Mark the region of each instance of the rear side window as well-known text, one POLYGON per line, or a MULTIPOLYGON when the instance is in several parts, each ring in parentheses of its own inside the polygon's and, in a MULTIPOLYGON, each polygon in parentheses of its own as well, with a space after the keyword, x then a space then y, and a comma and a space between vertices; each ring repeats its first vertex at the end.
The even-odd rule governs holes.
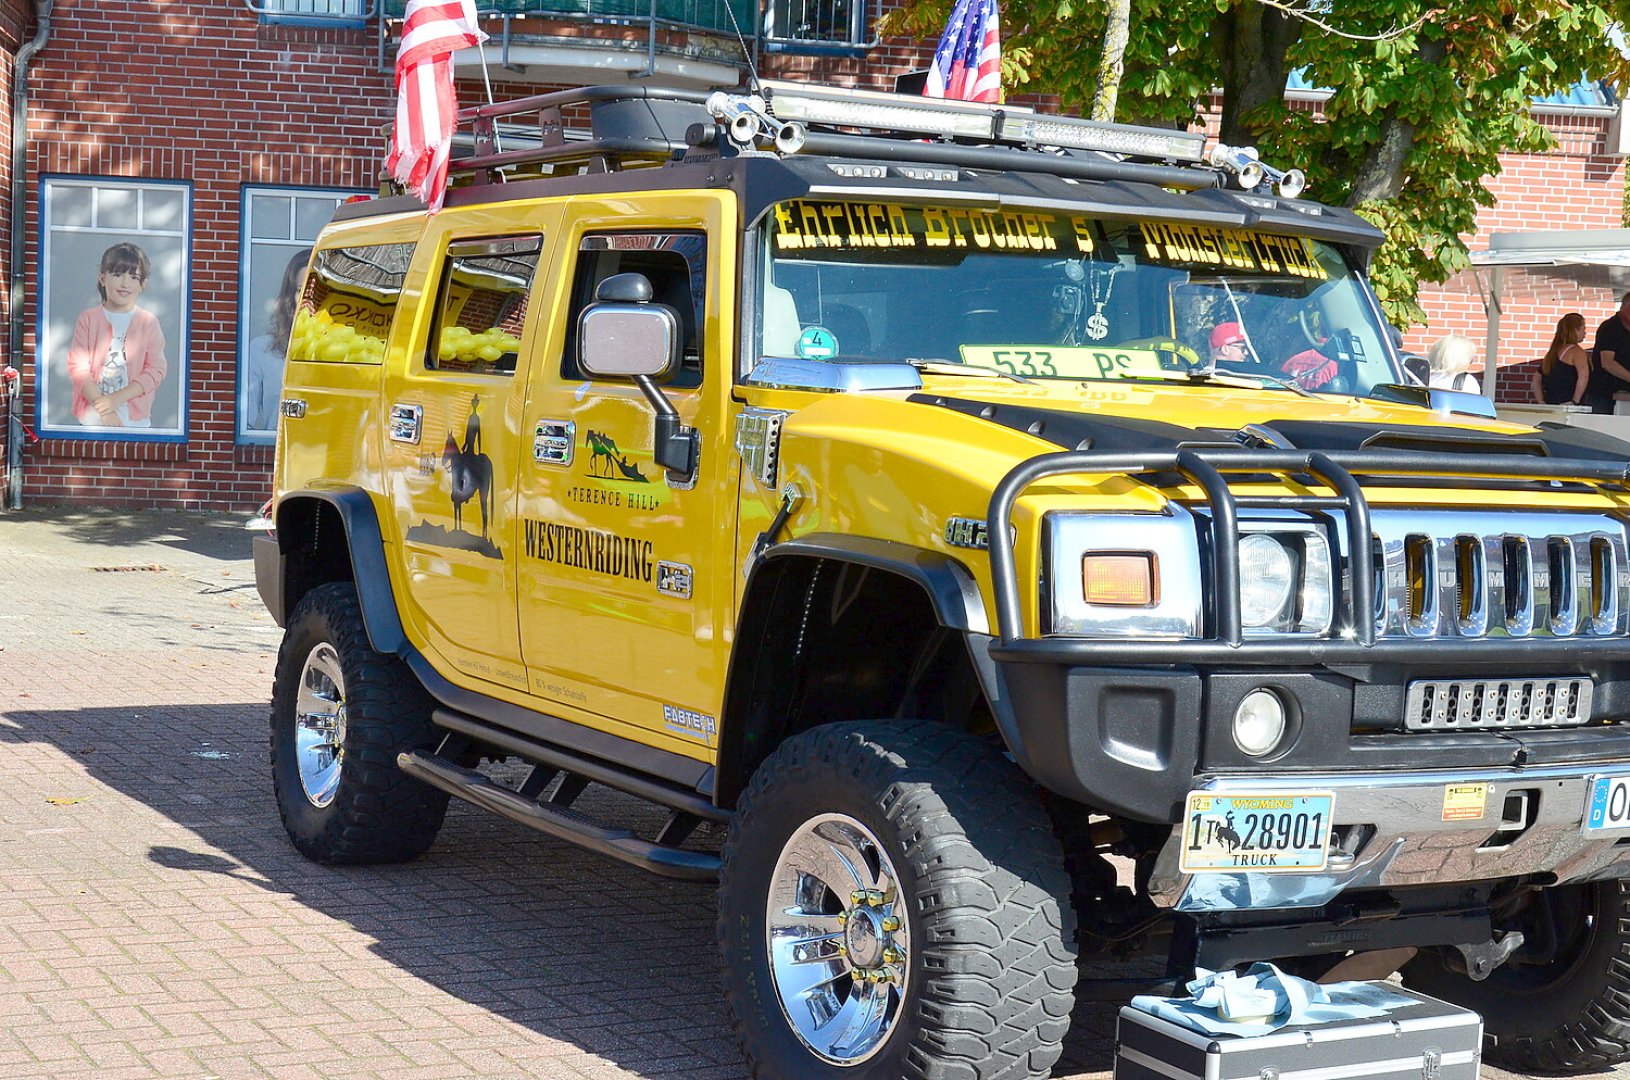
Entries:
POLYGON ((529 296, 541 249, 541 237, 531 236, 452 243, 444 263, 436 293, 436 316, 425 352, 426 370, 493 375, 512 375, 516 369, 529 296))
POLYGON ((363 364, 380 364, 414 246, 411 242, 325 248, 316 252, 302 290, 301 299, 292 327, 289 357, 290 361, 363 364))
POLYGON ((633 272, 643 274, 653 285, 653 302, 671 307, 679 318, 683 340, 681 367, 668 385, 683 389, 700 385, 703 361, 703 329, 705 316, 706 238, 703 233, 606 233, 586 235, 581 242, 573 278, 571 311, 562 374, 567 379, 584 378, 577 364, 577 325, 583 309, 593 302, 599 284, 614 274, 633 272))

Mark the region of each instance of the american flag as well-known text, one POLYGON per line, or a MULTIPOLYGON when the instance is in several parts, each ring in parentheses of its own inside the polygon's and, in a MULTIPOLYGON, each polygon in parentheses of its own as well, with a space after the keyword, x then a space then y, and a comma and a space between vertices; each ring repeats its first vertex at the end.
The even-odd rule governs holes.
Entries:
POLYGON ((440 208, 445 190, 451 142, 456 124, 457 103, 454 91, 451 56, 456 50, 474 46, 487 39, 478 26, 474 0, 408 0, 395 69, 397 112, 386 170, 400 183, 423 200, 433 212, 440 208))
POLYGON ((958 0, 946 29, 937 46, 924 89, 925 96, 993 103, 1001 102, 999 19, 996 0, 958 0))

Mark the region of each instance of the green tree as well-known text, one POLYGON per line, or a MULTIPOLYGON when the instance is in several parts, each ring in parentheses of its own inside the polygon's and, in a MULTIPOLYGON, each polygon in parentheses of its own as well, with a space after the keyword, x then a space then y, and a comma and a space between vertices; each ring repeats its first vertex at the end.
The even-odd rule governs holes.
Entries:
MULTIPOLYGON (((1298 167, 1308 174, 1310 197, 1351 207, 1386 230, 1388 238, 1372 268, 1372 279, 1390 318, 1402 326, 1425 321, 1415 297, 1419 283, 1442 281, 1469 263, 1461 234, 1473 231, 1478 207, 1493 204, 1484 179, 1499 173, 1501 152, 1547 150, 1554 139, 1532 116, 1532 98, 1562 90, 1586 75, 1621 83, 1628 65, 1608 38, 1609 26, 1630 20, 1630 0, 1459 0, 1445 6, 1413 0, 1132 0, 1117 111, 1112 94, 1107 115, 1102 99, 1115 0, 1009 0, 1002 6, 1004 87, 1012 93, 1054 94, 1070 111, 1085 111, 1130 122, 1181 124, 1193 121, 1214 87, 1222 91, 1221 141, 1258 147, 1264 159, 1280 168, 1298 167), (1316 114, 1288 107, 1283 93, 1288 73, 1298 69, 1333 93, 1316 114)), ((948 17, 949 0, 907 0, 879 26, 884 34, 934 38, 948 17)))

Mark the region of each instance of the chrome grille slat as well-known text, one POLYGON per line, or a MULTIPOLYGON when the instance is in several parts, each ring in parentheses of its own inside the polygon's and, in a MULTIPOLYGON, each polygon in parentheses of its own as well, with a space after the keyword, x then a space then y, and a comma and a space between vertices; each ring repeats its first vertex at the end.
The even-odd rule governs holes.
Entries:
POLYGON ((1625 525, 1615 517, 1595 512, 1501 512, 1482 510, 1376 510, 1371 511, 1376 553, 1376 634, 1378 638, 1606 637, 1630 635, 1630 572, 1625 525), (1424 596, 1415 593, 1422 579, 1428 584, 1424 596))
POLYGON ((1424 680, 1411 682, 1407 687, 1404 719, 1407 731, 1427 731, 1509 729, 1578 726, 1590 720, 1594 686, 1588 677, 1485 680, 1424 680))

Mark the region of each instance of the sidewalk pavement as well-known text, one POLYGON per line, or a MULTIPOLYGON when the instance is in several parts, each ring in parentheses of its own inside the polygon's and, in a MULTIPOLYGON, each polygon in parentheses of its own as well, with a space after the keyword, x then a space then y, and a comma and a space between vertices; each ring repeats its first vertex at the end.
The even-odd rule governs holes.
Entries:
MULTIPOLYGON (((189 513, 32 510, 0 516, 0 1075, 9 1078, 314 1078, 670 1078, 732 1080, 746 1076, 723 1009, 713 937, 714 901, 710 890, 651 877, 453 801, 438 842, 424 858, 399 867, 334 869, 304 861, 285 840, 267 779, 267 702, 280 632, 258 602, 243 517, 189 513)), ((1115 1006, 1082 1003, 1058 1077, 1103 1077, 1110 1066, 1115 1006)), ((605 814, 618 815, 620 795, 591 793, 605 814)))

